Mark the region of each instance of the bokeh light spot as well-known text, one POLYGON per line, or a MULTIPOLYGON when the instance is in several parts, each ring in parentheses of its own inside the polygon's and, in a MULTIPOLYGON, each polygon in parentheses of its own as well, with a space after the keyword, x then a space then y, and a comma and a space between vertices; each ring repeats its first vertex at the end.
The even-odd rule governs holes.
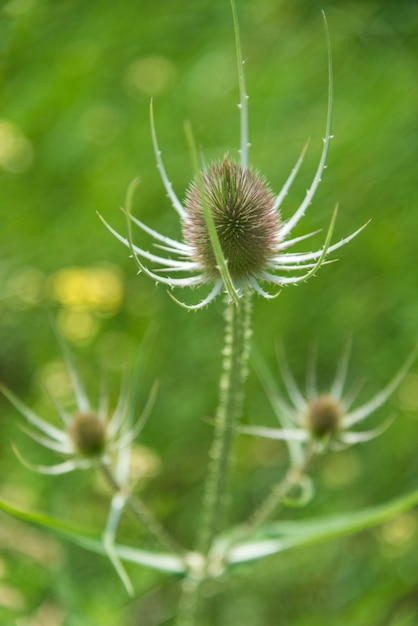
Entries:
POLYGON ((115 108, 105 104, 101 104, 88 109, 81 119, 80 126, 81 135, 90 142, 100 145, 109 145, 115 138, 119 131, 121 123, 120 116, 115 108))
POLYGON ((410 373, 405 379, 399 389, 398 394, 399 399, 403 409, 410 411, 418 411, 418 374, 414 373, 410 373))
POLYGON ((132 447, 130 463, 131 469, 131 476, 134 482, 139 481, 146 481, 156 477, 160 472, 162 468, 162 464, 160 456, 153 450, 139 444, 134 444, 132 447))
POLYGON ((28 138, 24 136, 18 126, 10 121, 5 119, 0 119, 0 167, 11 173, 21 173, 28 169, 32 163, 34 154, 32 145, 28 138))
POLYGON ((25 308, 38 305, 42 301, 44 296, 45 276, 39 269, 32 267, 24 267, 12 274, 8 281, 6 289, 8 296, 12 298, 12 305, 15 308, 25 308))
POLYGON ((46 364, 39 372, 39 386, 46 389, 50 395, 60 400, 60 402, 65 404, 65 401, 72 402, 73 396, 74 394, 67 368, 65 362, 60 360, 58 361, 53 360, 46 364))
POLYGON ((11 0, 5 4, 2 10, 5 14, 15 17, 22 15, 29 11, 37 4, 38 0, 11 0))
POLYGON ((229 53, 221 50, 217 50, 207 54, 197 60, 192 67, 187 78, 187 87, 189 98, 204 98, 205 100, 215 100, 227 94, 231 89, 235 89, 235 76, 236 68, 233 59, 229 53), (222 67, 222 73, 218 70, 222 67))
POLYGON ((131 63, 126 70, 124 82, 128 94, 134 96, 144 94, 148 96, 156 95, 168 89, 174 83, 176 76, 176 69, 173 63, 167 58, 160 56, 151 56, 138 59, 131 63))
POLYGON ((361 462, 359 457, 355 451, 346 451, 337 455, 330 456, 325 459, 321 470, 321 474, 324 481, 329 487, 336 489, 347 486, 355 480, 361 473, 361 462))
POLYGON ((381 529, 381 535, 383 540, 387 543, 396 546, 403 546, 411 541, 414 537, 417 531, 418 521, 415 515, 411 512, 405 512, 386 522, 381 529))
POLYGON ((14 610, 23 610, 25 607, 25 598, 22 592, 14 587, 4 582, 0 582, 0 605, 5 608, 8 608, 14 610))
POLYGON ((62 309, 57 316, 57 325, 60 332, 68 341, 75 343, 85 343, 93 339, 99 330, 99 326, 98 322, 90 312, 86 310, 82 310, 62 309))
POLYGON ((64 307, 81 311, 93 310, 105 314, 112 314, 120 308, 124 292, 122 280, 118 269, 110 267, 93 267, 89 268, 69 267, 56 272, 51 278, 51 296, 64 307))

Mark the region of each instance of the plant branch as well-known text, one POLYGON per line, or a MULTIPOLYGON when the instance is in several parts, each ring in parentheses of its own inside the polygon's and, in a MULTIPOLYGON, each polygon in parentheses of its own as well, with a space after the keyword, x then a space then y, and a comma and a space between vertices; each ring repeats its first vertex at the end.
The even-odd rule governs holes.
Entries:
POLYGON ((209 465, 205 488, 203 521, 197 541, 199 555, 204 561, 198 571, 191 572, 183 583, 177 626, 195 626, 202 585, 211 574, 210 552, 215 538, 222 528, 227 504, 227 484, 231 461, 233 440, 236 432, 235 426, 241 414, 244 396, 243 388, 247 373, 247 364, 249 353, 250 323, 251 303, 249 294, 244 294, 237 304, 228 299, 225 315, 226 325, 219 402, 215 420, 215 433, 209 455, 209 465))
MULTIPOLYGON (((291 496, 291 492, 295 489, 301 490, 297 498, 293 500, 293 504, 297 506, 301 506, 310 500, 312 492, 311 480, 305 473, 314 456, 315 452, 313 447, 310 446, 306 449, 304 458, 301 464, 295 467, 291 467, 282 479, 272 487, 269 493, 257 509, 253 513, 245 524, 243 530, 243 535, 247 536, 251 534, 272 515, 279 505, 285 503, 291 496)), ((243 539, 241 534, 240 539, 243 539)))
POLYGON ((126 506, 141 523, 146 527, 150 534, 154 536, 160 544, 170 552, 180 556, 184 556, 184 550, 170 535, 141 500, 130 492, 126 492, 125 488, 119 484, 108 465, 103 464, 102 468, 105 478, 115 493, 125 493, 126 497, 126 506))

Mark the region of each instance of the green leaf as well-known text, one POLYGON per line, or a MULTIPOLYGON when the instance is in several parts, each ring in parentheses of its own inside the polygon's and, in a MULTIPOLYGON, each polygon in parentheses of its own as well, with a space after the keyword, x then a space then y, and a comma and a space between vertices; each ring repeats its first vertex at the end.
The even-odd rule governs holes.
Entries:
MULTIPOLYGON (((61 521, 42 514, 20 510, 9 504, 0 500, 0 508, 6 513, 20 519, 40 527, 46 529, 78 546, 95 553, 107 556, 101 537, 86 530, 71 526, 61 521)), ((115 544, 114 548, 115 552, 120 559, 162 571, 179 574, 184 574, 186 570, 183 560, 177 556, 167 553, 160 553, 143 550, 120 544, 115 544)))
MULTIPOLYGON (((257 539, 245 542, 237 542, 229 547, 226 558, 227 563, 232 564, 254 560, 290 549, 313 544, 318 542, 353 533, 369 528, 382 523, 396 515, 406 511, 418 504, 418 490, 387 503, 355 512, 342 514, 323 518, 290 522, 274 522, 263 525, 257 532, 257 539)), ((234 535, 239 537, 239 528, 234 535)))

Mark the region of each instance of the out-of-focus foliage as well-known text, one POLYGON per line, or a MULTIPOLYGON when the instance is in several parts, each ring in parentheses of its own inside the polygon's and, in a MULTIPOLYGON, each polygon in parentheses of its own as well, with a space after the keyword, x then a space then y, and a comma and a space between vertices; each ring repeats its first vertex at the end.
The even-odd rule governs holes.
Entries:
MULTIPOLYGON (((0 7, 0 379, 44 415, 53 414, 44 387, 65 398, 69 391, 61 357, 48 320, 50 315, 78 357, 94 395, 103 365, 109 370, 116 389, 121 370, 132 360, 147 328, 154 323, 159 330, 137 394, 142 402, 155 377, 161 380, 159 399, 137 449, 143 497, 160 518, 188 546, 193 544, 211 428, 205 420, 215 410, 222 337, 221 302, 194 316, 177 307, 160 287, 137 274, 127 251, 102 227, 95 210, 122 231, 125 219, 118 209, 131 178, 142 176, 135 210, 147 224, 176 236, 176 220, 155 168, 148 122, 149 97, 154 96, 156 124, 165 164, 180 198, 193 174, 182 125, 188 118, 208 160, 236 154, 239 142, 238 98, 232 22, 228 0, 179 0, 107 2, 8 0, 0 7)), ((255 301, 253 339, 274 370, 274 338, 283 337, 293 369, 302 380, 309 344, 319 342, 320 379, 327 386, 346 333, 353 332, 352 382, 363 378, 365 398, 390 379, 416 341, 418 333, 418 295, 416 275, 418 218, 416 169, 418 137, 418 4, 413 1, 328 2, 280 0, 237 0, 250 99, 251 162, 279 190, 309 135, 312 141, 304 166, 283 207, 283 218, 292 213, 308 187, 322 146, 326 111, 327 61, 321 9, 326 10, 332 41, 335 85, 334 134, 326 175, 300 231, 324 227, 337 200, 340 206, 336 238, 373 219, 367 229, 309 284, 286 289, 275 302, 255 301)), ((204 626, 233 624, 313 626, 331 623, 347 626, 412 626, 418 622, 416 606, 418 518, 414 510, 373 531, 243 568, 221 594, 215 586, 204 626)), ((59 544, 38 531, 1 516, 0 531, 0 622, 28 626, 86 626, 124 624, 168 624, 176 603, 178 583, 146 570, 130 568, 138 598, 129 602, 110 565, 100 557, 59 544)), ((400 415, 387 433, 372 443, 326 457, 317 467, 317 495, 308 512, 315 514, 353 509, 382 501, 417 486, 418 372, 415 366, 386 410, 400 415)), ((0 399, 2 498, 95 528, 106 520, 108 493, 91 476, 76 474, 58 479, 35 476, 19 465, 9 446, 15 440, 28 456, 39 459, 40 452, 20 437, 13 409, 0 399)), ((278 443, 241 440, 238 447, 230 518, 237 520, 244 516, 286 465, 285 447, 278 443)), ((255 374, 249 378, 246 420, 275 423, 255 374)), ((121 533, 136 544, 146 541, 127 514, 121 533)))

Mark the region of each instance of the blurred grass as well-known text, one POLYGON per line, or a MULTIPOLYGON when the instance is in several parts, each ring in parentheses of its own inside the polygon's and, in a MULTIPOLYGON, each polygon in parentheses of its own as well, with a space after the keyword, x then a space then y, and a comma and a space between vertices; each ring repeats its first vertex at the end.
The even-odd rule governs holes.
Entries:
MULTIPOLYGON (((130 179, 142 176, 135 211, 150 225, 176 237, 179 229, 155 168, 148 122, 149 97, 154 96, 157 130, 167 170, 181 198, 192 172, 182 124, 188 118, 208 160, 238 153, 239 134, 232 20, 227 0, 138 2, 11 0, 0 8, 0 74, 2 101, 0 120, 0 371, 1 381, 45 412, 44 381, 56 385, 61 358, 48 321, 48 312, 57 320, 84 369, 94 397, 102 363, 113 371, 115 390, 122 365, 132 357, 151 322, 159 328, 151 358, 143 375, 142 398, 156 376, 162 381, 159 399, 141 442, 159 455, 165 470, 144 486, 148 503, 183 541, 191 545, 196 524, 211 428, 202 420, 215 410, 222 335, 221 301, 197 315, 187 314, 144 277, 137 277, 127 252, 98 222, 96 209, 123 231, 123 217, 118 210, 130 179), (83 279, 102 276, 96 300, 86 297, 83 279), (70 269, 77 286, 58 289, 70 269), (116 284, 121 296, 108 302, 109 284, 116 284)), ((257 300, 254 309, 254 340, 274 368, 274 338, 283 337, 294 370, 302 382, 307 352, 312 341, 320 343, 320 380, 328 384, 346 332, 355 335, 350 380, 365 379, 365 395, 374 393, 388 380, 417 341, 418 295, 415 275, 417 218, 416 193, 418 70, 418 6, 416 2, 343 2, 238 0, 250 109, 251 161, 279 190, 308 135, 312 141, 305 164, 282 210, 285 218, 293 212, 309 183, 321 150, 326 110, 326 48, 320 9, 326 10, 332 39, 335 90, 334 135, 326 175, 299 233, 325 226, 336 201, 340 206, 336 237, 344 236, 372 217, 367 230, 339 254, 339 262, 325 268, 308 285, 286 289, 274 303, 257 300)), ((417 623, 417 516, 414 512, 382 529, 267 561, 211 597, 205 624, 226 624, 314 626, 325 621, 352 626, 412 626, 417 623)), ((97 557, 58 544, 31 529, 1 517, 0 621, 21 626, 92 626, 98 624, 168 624, 175 605, 176 583, 144 570, 132 572, 139 598, 129 602, 109 565, 97 557), (31 550, 44 544, 49 547, 42 559, 31 550)), ((418 392, 416 367, 380 418, 400 408, 399 417, 388 433, 372 443, 327 458, 318 466, 318 497, 304 515, 351 509, 383 500, 416 485, 418 392)), ((106 497, 89 477, 79 474, 58 479, 40 478, 21 468, 10 450, 10 439, 18 440, 29 457, 40 456, 17 431, 11 408, 0 398, 2 496, 92 526, 106 518, 106 497)), ((285 465, 285 451, 278 445, 241 442, 235 485, 234 519, 247 512, 285 465)), ((273 419, 254 374, 248 381, 247 418, 267 423, 273 419)), ((123 527, 124 535, 138 541, 137 530, 127 517, 123 527)), ((179 294, 191 301, 194 294, 179 294)))

